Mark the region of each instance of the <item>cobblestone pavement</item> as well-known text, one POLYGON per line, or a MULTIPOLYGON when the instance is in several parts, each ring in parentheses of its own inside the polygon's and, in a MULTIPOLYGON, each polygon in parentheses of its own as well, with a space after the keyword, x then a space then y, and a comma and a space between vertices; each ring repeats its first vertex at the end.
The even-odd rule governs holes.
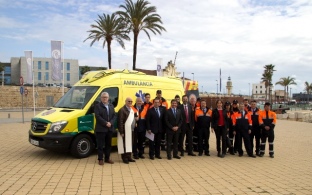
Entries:
POLYGON ((116 163, 112 165, 105 163, 103 167, 98 165, 96 151, 89 158, 81 159, 76 159, 68 154, 48 151, 31 145, 28 141, 28 132, 29 122, 9 123, 0 122, 0 129, 1 133, 0 140, 0 193, 9 195, 18 194, 106 194, 214 194, 312 194, 312 154, 311 150, 312 124, 299 122, 279 120, 275 131, 275 159, 270 159, 267 147, 265 157, 253 159, 246 156, 241 157, 228 155, 223 159, 216 157, 215 140, 215 134, 210 135, 210 150, 211 156, 194 157, 186 156, 180 160, 174 159, 170 161, 165 159, 166 155, 162 150, 162 160, 141 159, 127 165, 122 163, 121 159, 115 150, 112 154, 112 159, 116 163))

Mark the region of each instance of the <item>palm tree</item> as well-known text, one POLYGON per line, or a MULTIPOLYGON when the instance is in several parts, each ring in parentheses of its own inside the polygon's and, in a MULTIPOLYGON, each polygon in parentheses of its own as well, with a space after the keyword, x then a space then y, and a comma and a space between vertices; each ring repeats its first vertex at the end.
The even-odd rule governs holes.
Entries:
POLYGON ((139 0, 135 3, 132 2, 132 0, 125 0, 125 4, 124 5, 120 5, 119 7, 124 9, 124 11, 117 11, 116 13, 120 15, 120 16, 123 20, 128 26, 129 31, 132 31, 134 36, 133 57, 133 70, 137 69, 136 68, 137 43, 140 31, 144 31, 150 40, 151 40, 150 36, 148 31, 150 31, 154 34, 161 34, 161 31, 166 31, 166 30, 162 25, 161 27, 162 22, 161 18, 156 12, 156 7, 154 6, 149 6, 149 2, 145 0, 139 0))
POLYGON ((114 13, 110 15, 103 14, 103 16, 98 15, 99 19, 95 20, 96 24, 92 24, 91 26, 92 30, 86 31, 90 33, 87 39, 84 40, 84 42, 88 39, 92 39, 90 46, 91 46, 97 41, 104 39, 103 44, 103 48, 104 48, 107 41, 108 59, 108 66, 110 70, 111 68, 111 41, 115 39, 120 45, 125 50, 125 46, 123 40, 130 40, 127 29, 126 28, 126 24, 120 20, 120 18, 114 13))
POLYGON ((306 91, 308 96, 307 100, 309 103, 309 95, 312 91, 312 83, 309 84, 306 80, 305 85, 305 91, 306 91))
POLYGON ((82 75, 87 72, 91 70, 92 69, 88 66, 86 65, 82 67, 81 66, 80 73, 82 75))
POLYGON ((276 85, 280 85, 284 87, 284 101, 287 100, 288 100, 288 86, 291 85, 297 85, 296 81, 295 83, 295 78, 290 77, 288 76, 289 77, 284 77, 280 78, 280 79, 277 83, 276 81, 276 85))
POLYGON ((269 92, 269 100, 271 103, 271 90, 272 82, 273 72, 277 70, 274 70, 275 65, 269 64, 270 65, 265 65, 264 68, 264 74, 263 72, 261 80, 264 82, 265 82, 265 86, 266 90, 265 91, 265 100, 267 100, 267 96, 268 90, 269 92), (268 89, 269 87, 269 90, 268 89))

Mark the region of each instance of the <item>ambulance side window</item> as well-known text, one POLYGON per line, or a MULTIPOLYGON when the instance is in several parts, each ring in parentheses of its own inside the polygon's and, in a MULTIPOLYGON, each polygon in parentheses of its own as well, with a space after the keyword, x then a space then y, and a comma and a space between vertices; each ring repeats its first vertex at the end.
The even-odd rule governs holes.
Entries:
MULTIPOLYGON (((110 88, 106 88, 100 93, 105 92, 107 92, 109 95, 109 102, 113 104, 115 108, 118 104, 118 101, 119 91, 117 87, 112 87, 110 88)), ((101 101, 100 98, 100 94, 99 96, 96 100, 100 102, 101 101)))

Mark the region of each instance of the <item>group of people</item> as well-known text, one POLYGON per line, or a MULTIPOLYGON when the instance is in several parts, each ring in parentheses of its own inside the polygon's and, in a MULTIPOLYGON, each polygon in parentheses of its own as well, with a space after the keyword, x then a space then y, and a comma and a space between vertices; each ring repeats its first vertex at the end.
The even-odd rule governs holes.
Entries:
POLYGON ((116 119, 118 128, 118 153, 120 153, 124 163, 135 162, 135 159, 145 159, 144 150, 145 142, 148 136, 149 151, 148 153, 150 160, 158 159, 162 159, 160 150, 166 150, 167 160, 176 159, 181 159, 184 155, 195 156, 193 144, 193 134, 195 129, 198 140, 197 151, 199 156, 205 155, 210 157, 209 146, 210 131, 215 134, 218 156, 224 158, 227 153, 234 155, 238 153, 239 156, 243 156, 243 151, 242 142, 244 141, 245 149, 249 157, 263 156, 265 152, 265 146, 267 138, 269 143, 269 156, 274 159, 273 140, 274 142, 274 129, 276 121, 276 114, 270 110, 270 103, 265 103, 263 112, 257 107, 257 103, 253 100, 250 105, 246 98, 243 103, 239 104, 235 99, 232 104, 229 102, 216 101, 216 109, 210 109, 204 99, 196 99, 196 95, 182 95, 182 104, 178 95, 170 101, 171 105, 169 108, 167 100, 162 97, 162 91, 157 89, 155 98, 151 102, 151 94, 145 93, 144 101, 139 96, 134 103, 131 97, 126 98, 124 106, 115 114, 114 107, 108 102, 109 95, 106 91, 101 94, 101 102, 95 106, 94 112, 96 119, 96 123, 95 132, 97 144, 99 165, 103 165, 104 162, 112 164, 115 163, 110 159, 111 141, 114 129, 113 125, 116 119), (252 149, 255 149, 255 156, 252 149))

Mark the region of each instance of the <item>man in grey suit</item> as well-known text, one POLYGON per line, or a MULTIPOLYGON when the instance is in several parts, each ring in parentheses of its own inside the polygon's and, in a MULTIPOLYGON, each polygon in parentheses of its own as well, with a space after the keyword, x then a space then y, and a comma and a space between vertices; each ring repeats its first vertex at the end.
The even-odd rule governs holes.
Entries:
POLYGON ((167 110, 166 111, 165 115, 165 119, 167 139, 167 156, 168 160, 171 160, 172 159, 171 152, 171 145, 173 145, 173 158, 179 159, 182 157, 178 156, 178 146, 179 134, 181 130, 182 121, 182 117, 181 110, 179 109, 177 109, 177 102, 174 98, 172 101, 171 99, 171 108, 167 110))
POLYGON ((95 133, 97 143, 98 153, 98 157, 99 165, 103 165, 104 164, 103 159, 103 148, 105 145, 105 152, 104 150, 105 158, 105 162, 111 164, 115 163, 110 159, 111 145, 112 136, 114 129, 114 123, 117 117, 113 105, 109 103, 109 94, 106 92, 102 92, 101 95, 101 102, 96 105, 94 109, 95 117, 96 118, 95 133))

